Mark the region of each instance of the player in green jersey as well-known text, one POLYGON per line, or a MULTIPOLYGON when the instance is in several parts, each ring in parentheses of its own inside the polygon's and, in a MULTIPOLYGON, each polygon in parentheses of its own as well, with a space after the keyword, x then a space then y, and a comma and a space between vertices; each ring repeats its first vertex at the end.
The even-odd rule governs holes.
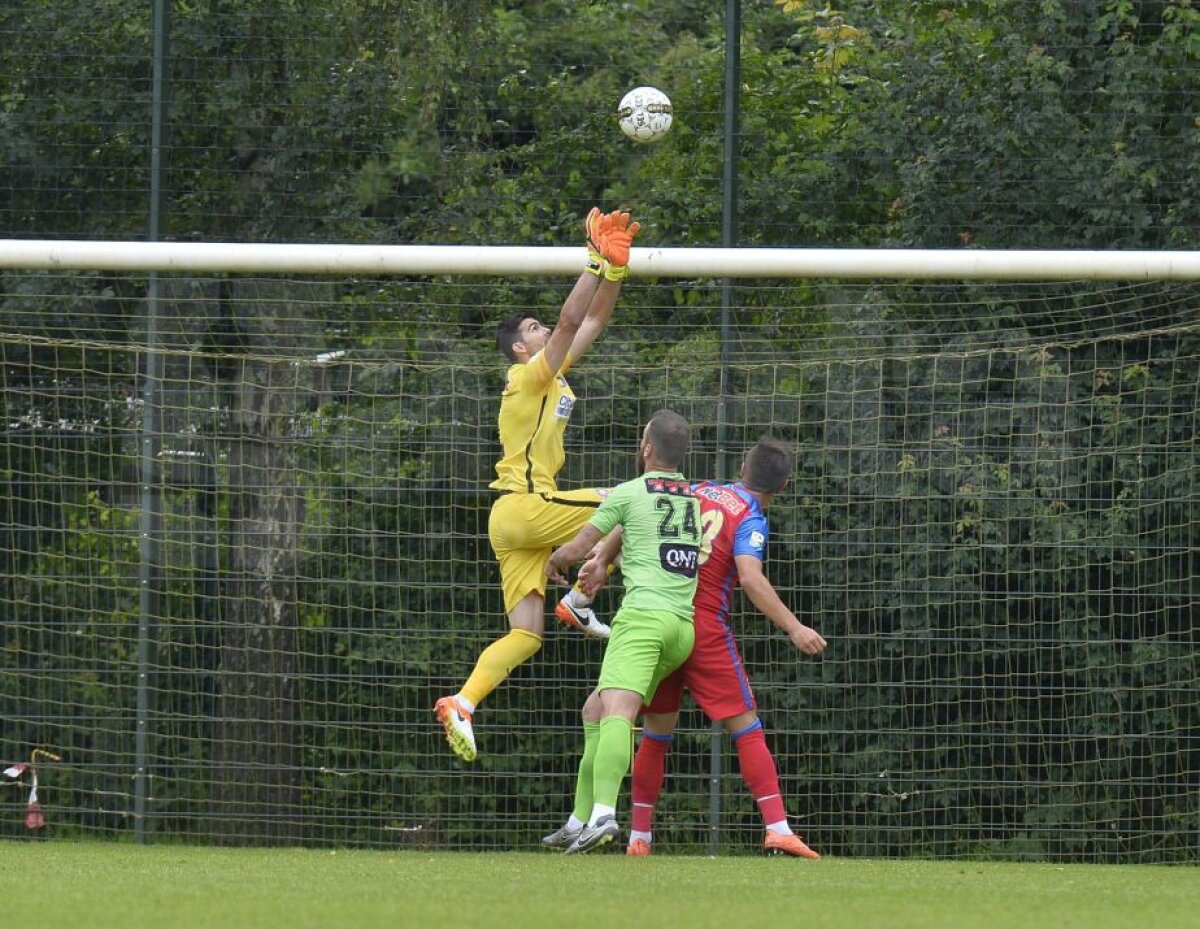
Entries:
POLYGON ((622 782, 630 767, 632 726, 643 704, 651 699, 660 681, 686 660, 694 644, 693 603, 697 580, 701 535, 699 502, 680 470, 690 443, 690 425, 681 415, 662 409, 645 425, 639 452, 640 477, 616 486, 573 540, 553 552, 546 566, 546 576, 565 583, 564 570, 583 559, 600 539, 621 526, 625 593, 616 616, 596 687, 601 705, 599 723, 584 723, 585 743, 577 779, 577 808, 581 798, 592 809, 588 822, 565 852, 580 853, 613 841, 621 834, 614 814, 622 782))

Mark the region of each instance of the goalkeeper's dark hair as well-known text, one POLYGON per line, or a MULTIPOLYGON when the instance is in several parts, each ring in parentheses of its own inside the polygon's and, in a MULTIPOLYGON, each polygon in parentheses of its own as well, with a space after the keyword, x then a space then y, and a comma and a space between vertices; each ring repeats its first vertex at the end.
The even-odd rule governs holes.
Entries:
POLYGON ((514 343, 521 341, 520 326, 525 319, 533 318, 533 314, 526 312, 516 312, 505 318, 497 328, 495 336, 498 348, 510 361, 514 362, 518 360, 514 353, 513 348, 514 343))
POLYGON ((653 446, 655 457, 662 466, 680 470, 690 447, 690 425, 684 417, 670 410, 663 409, 654 413, 647 424, 645 432, 645 440, 653 446))
POLYGON ((761 493, 774 493, 782 489, 790 478, 795 467, 796 455, 794 448, 781 440, 764 436, 750 449, 745 458, 745 464, 742 481, 748 489, 761 493))

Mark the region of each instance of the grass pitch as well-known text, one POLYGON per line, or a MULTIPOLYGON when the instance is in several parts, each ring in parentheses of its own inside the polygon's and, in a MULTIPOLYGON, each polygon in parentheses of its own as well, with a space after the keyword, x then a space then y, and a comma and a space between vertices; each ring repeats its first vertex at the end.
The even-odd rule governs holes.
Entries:
POLYGON ((448 853, 210 848, 55 842, 0 842, 0 907, 10 927, 112 929, 322 929, 388 927, 506 927, 558 929, 575 926, 646 927, 650 929, 732 929, 797 926, 806 929, 1124 929, 1137 926, 1171 929, 1200 926, 1200 869, 1188 867, 832 859, 810 862, 782 858, 661 856, 638 860, 606 852, 576 857, 531 853, 448 853))

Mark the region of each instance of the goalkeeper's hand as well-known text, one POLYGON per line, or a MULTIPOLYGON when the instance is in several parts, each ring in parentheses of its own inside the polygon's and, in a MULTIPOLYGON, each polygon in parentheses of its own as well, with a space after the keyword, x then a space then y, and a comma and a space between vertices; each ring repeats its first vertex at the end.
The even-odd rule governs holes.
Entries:
POLYGON ((588 256, 586 270, 599 276, 602 271, 605 258, 603 251, 603 232, 602 225, 606 217, 597 207, 593 207, 586 216, 584 224, 588 256))
POLYGON ((640 223, 632 221, 629 213, 618 210, 606 215, 601 225, 602 235, 602 254, 613 268, 627 268, 632 242, 640 230, 640 223))

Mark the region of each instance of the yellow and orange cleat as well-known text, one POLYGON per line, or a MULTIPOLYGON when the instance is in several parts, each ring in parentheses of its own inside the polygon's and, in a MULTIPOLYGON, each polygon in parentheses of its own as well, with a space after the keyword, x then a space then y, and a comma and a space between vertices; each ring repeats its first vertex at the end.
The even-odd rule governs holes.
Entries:
POLYGON ((453 696, 446 696, 437 700, 434 708, 435 716, 443 727, 448 741, 453 751, 464 761, 469 762, 474 761, 477 755, 472 726, 472 715, 464 710, 458 700, 453 696))

